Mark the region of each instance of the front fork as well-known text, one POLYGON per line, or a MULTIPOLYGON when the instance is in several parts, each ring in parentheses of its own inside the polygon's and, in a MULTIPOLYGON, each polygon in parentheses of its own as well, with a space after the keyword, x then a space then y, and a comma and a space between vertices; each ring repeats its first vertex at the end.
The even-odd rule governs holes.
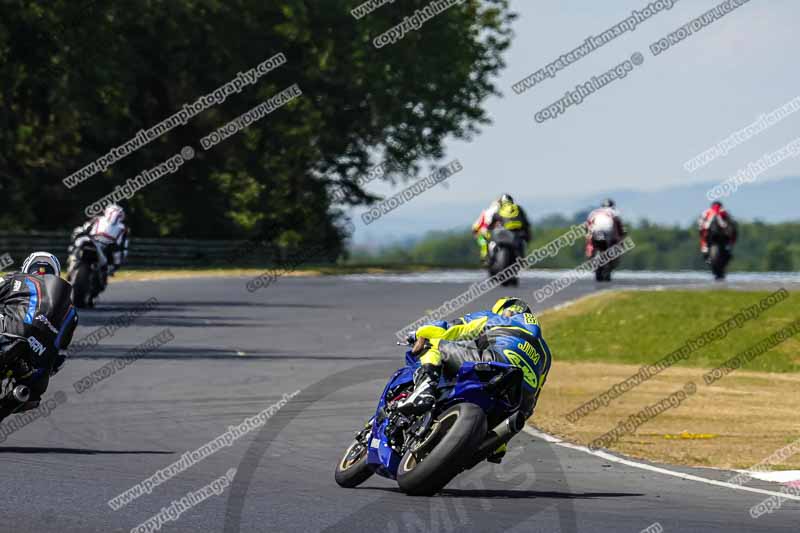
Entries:
POLYGON ((354 439, 358 441, 366 447, 368 444, 367 440, 371 432, 374 419, 374 417, 369 420, 361 430, 357 431, 354 435, 354 439))

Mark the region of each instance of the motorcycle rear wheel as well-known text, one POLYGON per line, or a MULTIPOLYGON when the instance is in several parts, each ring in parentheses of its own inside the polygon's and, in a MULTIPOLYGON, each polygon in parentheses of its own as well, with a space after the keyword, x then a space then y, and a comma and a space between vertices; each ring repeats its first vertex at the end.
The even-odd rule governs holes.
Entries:
MULTIPOLYGON (((495 251, 489 271, 490 276, 494 276, 508 267, 513 263, 514 259, 512 251, 507 246, 499 246, 495 251)), ((512 285, 516 286, 518 282, 517 278, 510 278, 502 283, 502 286, 508 286, 512 285)))
POLYGON ((604 265, 597 268, 595 275, 596 281, 601 282, 611 282, 611 269, 610 265, 604 265))
POLYGON ((90 264, 80 263, 77 268, 72 278, 73 292, 73 302, 76 307, 81 308, 88 307, 88 300, 91 294, 91 277, 92 273, 90 264))
POLYGON ((713 275, 718 280, 724 279, 726 274, 725 273, 727 262, 726 252, 719 244, 712 244, 709 251, 709 261, 713 275))
POLYGON ((402 491, 409 495, 430 496, 440 491, 462 470, 487 433, 487 419, 482 409, 471 403, 460 403, 446 410, 435 420, 427 437, 419 446, 406 452, 400 462, 397 474, 398 485, 402 491))

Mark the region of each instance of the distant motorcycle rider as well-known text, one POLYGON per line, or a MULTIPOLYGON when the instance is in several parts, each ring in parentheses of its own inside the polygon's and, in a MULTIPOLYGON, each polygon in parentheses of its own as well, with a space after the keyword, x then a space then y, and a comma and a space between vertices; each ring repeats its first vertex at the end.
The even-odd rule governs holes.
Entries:
POLYGON ((523 208, 515 203, 512 197, 507 194, 503 194, 498 200, 498 209, 494 213, 489 226, 490 230, 498 227, 502 227, 519 235, 524 242, 529 242, 531 237, 530 226, 527 216, 523 208))
POLYGON ((526 421, 532 414, 550 368, 552 360, 550 349, 542 336, 540 326, 527 303, 515 297, 499 298, 491 310, 468 314, 449 324, 441 320, 421 327, 408 339, 414 342, 412 353, 418 356, 421 365, 414 374, 414 391, 397 406, 402 411, 417 413, 428 411, 435 403, 438 385, 442 371, 449 376, 454 376, 465 361, 483 362, 494 361, 510 364, 520 368, 523 373, 522 404, 519 411, 494 429, 498 447, 487 459, 492 462, 500 462, 506 450, 508 441, 523 428, 526 421))
POLYGON ((76 246, 76 241, 81 238, 89 238, 96 244, 100 263, 101 281, 101 289, 105 288, 107 284, 107 277, 113 275, 128 258, 129 231, 124 222, 125 214, 124 209, 115 203, 105 208, 103 215, 93 218, 81 226, 74 229, 72 236, 72 243, 69 249, 70 255, 76 246))
POLYGON ((608 198, 603 202, 601 207, 591 211, 587 217, 587 231, 585 251, 587 259, 593 257, 595 251, 593 235, 599 231, 608 232, 611 236, 611 245, 621 242, 627 234, 614 200, 608 198))
POLYGON ((732 217, 719 201, 714 201, 709 208, 704 211, 700 216, 698 220, 698 227, 700 239, 700 248, 705 260, 708 261, 709 257, 709 243, 713 240, 720 240, 726 244, 726 251, 730 253, 730 248, 734 246, 737 238, 737 226, 732 217))
POLYGON ((50 376, 58 371, 66 359, 60 352, 69 346, 79 318, 71 302, 71 285, 60 277, 61 266, 57 258, 48 252, 35 252, 24 261, 20 272, 7 274, 0 279, 0 356, 11 374, 1 378, 13 377, 17 386, 24 385, 31 391, 28 400, 24 403, 7 395, 0 400, 0 420, 15 412, 25 411, 37 407, 48 385, 50 376))
MULTIPOLYGON (((530 225, 524 210, 514 202, 512 196, 505 193, 484 210, 472 226, 472 230, 475 235, 480 248, 481 261, 485 263, 488 258, 488 250, 492 229, 503 227, 513 232, 520 237, 522 246, 530 240, 530 225)), ((525 250, 519 250, 520 255, 525 250)))

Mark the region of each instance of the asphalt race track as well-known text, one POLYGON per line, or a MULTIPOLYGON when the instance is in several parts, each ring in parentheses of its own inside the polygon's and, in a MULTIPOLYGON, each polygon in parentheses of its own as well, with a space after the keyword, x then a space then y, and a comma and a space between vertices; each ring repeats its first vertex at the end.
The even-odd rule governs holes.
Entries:
MULTIPOLYGON (((185 511, 178 520, 161 525, 162 532, 313 532, 404 531, 639 532, 657 522, 667 531, 798 531, 799 501, 786 501, 780 510, 753 520, 748 510, 767 496, 682 479, 619 464, 522 434, 513 441, 509 457, 501 466, 484 464, 456 479, 439 497, 414 499, 398 492, 394 483, 375 476, 358 489, 343 490, 334 483, 333 468, 354 432, 370 415, 387 376, 402 364, 402 350, 395 346, 394 332, 469 287, 465 281, 423 282, 368 276, 281 279, 274 285, 250 294, 242 277, 114 283, 94 310, 82 312, 75 341, 149 298, 158 298, 157 307, 69 362, 51 382, 47 398, 62 390, 67 400, 50 414, 9 435, 0 445, 5 492, 0 505, 0 532, 128 532, 177 500, 237 468, 232 486, 185 511), (299 391, 262 426, 115 511, 106 502, 241 422, 299 391), (175 339, 78 395, 72 384, 168 327, 175 339)), ((543 282, 525 278, 520 289, 496 291, 479 299, 469 309, 484 308, 505 292, 529 297, 543 282)), ((598 289, 594 281, 581 281, 544 302, 547 308, 598 289)), ((640 279, 616 282, 614 286, 686 285, 686 280, 640 279)), ((697 469, 694 473, 707 478, 727 479, 731 473, 697 469)), ((732 287, 777 287, 775 283, 741 282, 732 287)), ((747 486, 779 491, 780 485, 754 481, 747 486)), ((709 282, 692 280, 690 286, 710 286, 709 282)))

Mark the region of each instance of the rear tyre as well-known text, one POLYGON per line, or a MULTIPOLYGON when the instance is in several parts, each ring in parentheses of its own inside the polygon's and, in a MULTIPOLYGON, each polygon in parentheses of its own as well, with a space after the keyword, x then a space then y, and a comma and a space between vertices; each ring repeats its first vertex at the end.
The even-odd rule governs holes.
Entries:
POLYGON ((367 462, 368 448, 362 444, 358 440, 354 440, 347 449, 343 456, 337 464, 335 472, 335 479, 338 485, 345 488, 352 488, 358 486, 372 476, 374 472, 367 462))
POLYGON ((709 254, 709 262, 711 266, 711 270, 716 280, 720 280, 725 278, 725 268, 727 263, 725 253, 721 246, 715 244, 710 247, 709 254))
MULTIPOLYGON (((611 273, 616 263, 616 260, 599 265, 595 271, 595 278, 597 282, 611 282, 611 273)), ((595 250, 592 256, 593 259, 602 253, 607 251, 609 247, 607 241, 597 242, 592 241, 595 250)))
MULTIPOLYGON (((507 246, 499 246, 496 250, 494 254, 489 272, 490 276, 494 276, 511 265, 513 261, 512 251, 507 246)), ((511 278, 503 282, 501 286, 510 286, 514 282, 516 278, 511 278)))
POLYGON ((76 270, 72 281, 73 289, 73 302, 76 307, 81 308, 88 307, 91 294, 91 276, 92 274, 90 265, 81 262, 76 270))
POLYGON ((612 268, 610 264, 606 264, 598 267, 595 271, 595 278, 597 282, 611 282, 611 274, 612 268))
POLYGON ((414 450, 408 450, 399 463, 397 475, 398 485, 402 491, 410 495, 430 496, 440 491, 463 469, 487 434, 487 421, 484 412, 473 403, 461 403, 450 408, 437 417, 427 439, 414 450))

